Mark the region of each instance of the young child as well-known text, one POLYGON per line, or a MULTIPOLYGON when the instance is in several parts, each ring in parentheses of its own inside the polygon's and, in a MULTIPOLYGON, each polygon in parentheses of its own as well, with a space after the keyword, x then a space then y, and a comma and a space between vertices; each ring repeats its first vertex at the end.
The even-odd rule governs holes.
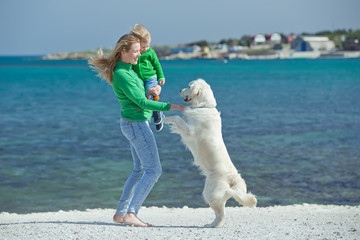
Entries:
MULTIPOLYGON (((151 95, 148 91, 155 86, 159 84, 164 86, 165 82, 165 79, 160 63, 156 54, 154 50, 150 48, 151 38, 151 34, 143 25, 139 24, 135 24, 135 28, 131 29, 131 34, 132 34, 140 39, 140 50, 141 56, 139 57, 137 65, 132 66, 134 70, 144 82, 146 93, 149 99, 156 101, 158 101, 160 97, 151 95)), ((157 131, 161 131, 163 127, 163 123, 162 120, 163 116, 162 112, 153 111, 153 116, 154 122, 157 131)))

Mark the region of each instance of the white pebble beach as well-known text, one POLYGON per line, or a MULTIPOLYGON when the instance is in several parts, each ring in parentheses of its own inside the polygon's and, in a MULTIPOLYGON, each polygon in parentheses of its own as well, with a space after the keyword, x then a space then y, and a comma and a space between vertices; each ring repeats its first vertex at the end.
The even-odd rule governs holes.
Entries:
POLYGON ((217 228, 204 228, 203 226, 213 220, 214 214, 210 208, 190 208, 142 207, 138 216, 144 221, 155 225, 147 228, 132 227, 114 223, 112 219, 115 209, 89 209, 85 211, 65 211, 23 214, 8 213, 4 212, 0 214, 0 239, 93 239, 218 239, 348 239, 360 239, 360 206, 346 206, 301 204, 303 205, 280 206, 251 208, 239 207, 226 207, 226 216, 222 225, 217 228))

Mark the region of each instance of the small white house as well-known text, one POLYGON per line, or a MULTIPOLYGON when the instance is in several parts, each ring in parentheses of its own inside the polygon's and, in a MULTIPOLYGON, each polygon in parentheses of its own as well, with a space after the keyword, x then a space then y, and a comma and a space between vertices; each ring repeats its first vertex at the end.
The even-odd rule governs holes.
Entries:
POLYGON ((264 35, 262 34, 257 34, 253 36, 252 39, 252 44, 255 45, 260 45, 266 42, 266 39, 264 35))
POLYGON ((268 36, 266 37, 268 42, 275 44, 281 43, 281 35, 277 33, 273 33, 273 34, 266 35, 268 36))

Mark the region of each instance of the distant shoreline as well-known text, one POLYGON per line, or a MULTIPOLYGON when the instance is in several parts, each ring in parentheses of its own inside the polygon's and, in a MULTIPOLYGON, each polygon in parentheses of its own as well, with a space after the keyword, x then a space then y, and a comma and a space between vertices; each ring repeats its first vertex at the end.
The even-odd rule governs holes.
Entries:
MULTIPOLYGON (((162 56, 158 56, 160 60, 179 60, 202 59, 218 59, 222 60, 237 59, 253 60, 258 59, 262 60, 267 59, 306 59, 329 58, 360 58, 360 51, 340 51, 328 52, 312 51, 302 52, 287 50, 273 50, 269 51, 258 51, 256 52, 242 51, 227 53, 213 53, 205 57, 203 56, 201 52, 197 53, 185 53, 181 52, 176 54, 162 56)), ((96 56, 96 50, 91 52, 71 52, 55 53, 40 57, 43 60, 86 60, 91 57, 96 56)))

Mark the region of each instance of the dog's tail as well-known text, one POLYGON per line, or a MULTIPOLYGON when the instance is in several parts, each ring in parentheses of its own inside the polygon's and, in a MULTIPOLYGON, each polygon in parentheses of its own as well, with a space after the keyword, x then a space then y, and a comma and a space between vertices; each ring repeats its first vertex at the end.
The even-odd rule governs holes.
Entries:
POLYGON ((243 193, 242 191, 235 189, 229 189, 229 191, 228 191, 235 200, 244 206, 249 207, 256 207, 257 201, 256 197, 251 193, 243 193))

